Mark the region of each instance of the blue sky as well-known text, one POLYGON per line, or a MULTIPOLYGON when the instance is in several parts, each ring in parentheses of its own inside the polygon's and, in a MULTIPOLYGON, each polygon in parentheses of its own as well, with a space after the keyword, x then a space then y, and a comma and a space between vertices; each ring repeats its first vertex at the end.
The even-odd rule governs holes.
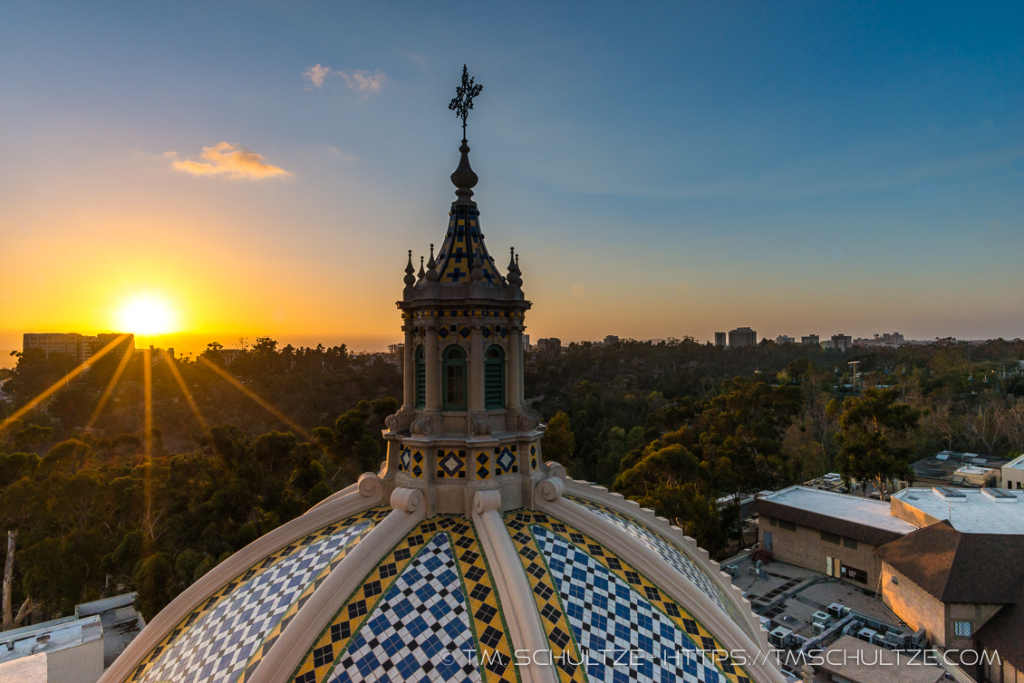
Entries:
POLYGON ((355 348, 378 348, 400 335, 397 311, 406 248, 419 255, 443 235, 460 130, 448 105, 464 62, 485 88, 470 119, 469 135, 487 244, 500 261, 511 244, 521 253, 526 292, 536 306, 527 323, 534 338, 713 336, 712 332, 749 324, 763 336, 901 331, 909 337, 1019 337, 1024 317, 1024 36, 1019 4, 849 3, 39 3, 0 6, 0 225, 7 265, 0 274, 0 347, 14 348, 27 329, 110 328, 112 311, 128 294, 157 292, 180 308, 181 334, 235 336, 266 334, 298 343, 346 341, 355 348), (260 162, 285 173, 268 177, 186 172, 181 165, 221 142, 261 155, 260 162), (317 65, 326 70, 319 86, 307 74, 317 65))

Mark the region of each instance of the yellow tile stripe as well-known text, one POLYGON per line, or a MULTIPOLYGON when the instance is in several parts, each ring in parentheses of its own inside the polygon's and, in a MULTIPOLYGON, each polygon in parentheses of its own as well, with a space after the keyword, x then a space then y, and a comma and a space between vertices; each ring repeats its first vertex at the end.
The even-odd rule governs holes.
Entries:
POLYGON ((512 650, 504 617, 471 521, 461 516, 439 516, 421 523, 414 532, 397 544, 392 550, 365 578, 363 584, 349 599, 317 641, 291 679, 311 680, 306 674, 313 673, 312 680, 318 683, 325 681, 339 658, 377 605, 421 548, 425 547, 437 533, 448 533, 458 565, 478 652, 483 647, 487 657, 480 653, 481 675, 489 683, 512 683, 519 680, 513 664, 509 664, 502 673, 485 668, 495 651, 510 662, 512 650), (479 640, 489 626, 500 632, 492 646, 484 646, 479 640), (481 609, 486 605, 495 610, 497 617, 488 621, 481 609))
POLYGON ((557 668, 562 683, 586 683, 583 667, 577 664, 582 660, 557 589, 553 584, 547 564, 527 526, 532 519, 531 513, 520 510, 506 513, 504 517, 514 544, 525 569, 547 637, 553 661, 560 664, 557 668))

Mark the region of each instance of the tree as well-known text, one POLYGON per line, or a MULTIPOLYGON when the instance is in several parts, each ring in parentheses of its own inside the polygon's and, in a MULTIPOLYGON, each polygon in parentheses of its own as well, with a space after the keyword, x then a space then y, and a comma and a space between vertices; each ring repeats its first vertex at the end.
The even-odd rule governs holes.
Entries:
POLYGON ((12 604, 12 591, 17 530, 8 530, 8 540, 7 551, 4 568, 2 588, 2 609, 3 613, 2 622, 2 630, 9 630, 13 628, 14 618, 12 604))
POLYGON ((546 460, 560 463, 568 469, 572 465, 576 444, 575 437, 572 430, 569 416, 564 412, 558 411, 548 424, 547 429, 542 439, 542 453, 546 460))
POLYGON ((838 419, 839 429, 836 438, 840 446, 837 462, 841 474, 848 480, 854 478, 870 481, 885 500, 889 482, 895 478, 908 479, 912 476, 908 461, 912 452, 907 437, 917 426, 922 411, 899 401, 899 389, 872 389, 865 389, 860 397, 847 398, 841 403, 834 398, 828 405, 829 414, 838 419))

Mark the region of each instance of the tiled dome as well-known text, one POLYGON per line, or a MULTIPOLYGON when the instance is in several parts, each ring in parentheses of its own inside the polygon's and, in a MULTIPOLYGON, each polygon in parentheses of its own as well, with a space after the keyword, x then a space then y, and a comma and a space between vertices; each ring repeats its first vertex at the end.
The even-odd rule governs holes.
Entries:
POLYGON ((782 679, 777 669, 764 661, 744 664, 711 651, 765 652, 769 648, 751 608, 702 550, 664 521, 600 487, 565 479, 562 469, 551 462, 536 487, 533 509, 502 510, 498 491, 479 491, 471 514, 426 515, 423 491, 397 488, 385 505, 386 480, 372 474, 231 557, 185 592, 155 618, 102 678, 103 682, 176 683, 407 681, 525 681, 741 683, 782 679))
POLYGON ((746 602, 714 562, 676 527, 603 488, 567 479, 562 466, 542 461, 542 437, 546 429, 524 396, 523 347, 527 302, 516 256, 503 277, 485 248, 471 188, 477 184, 464 139, 446 240, 419 279, 414 278, 410 251, 403 292, 404 384, 402 408, 386 420, 387 457, 382 468, 240 551, 200 579, 154 618, 102 678, 102 683, 344 683, 350 681, 487 681, 491 683, 765 683, 785 680, 768 652, 766 635, 746 602))

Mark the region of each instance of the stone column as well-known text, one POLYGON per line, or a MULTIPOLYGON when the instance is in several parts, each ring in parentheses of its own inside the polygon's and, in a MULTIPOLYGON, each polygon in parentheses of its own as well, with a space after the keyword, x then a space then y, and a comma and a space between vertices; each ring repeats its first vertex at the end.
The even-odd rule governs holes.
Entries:
POLYGON ((517 328, 509 327, 508 346, 507 385, 506 408, 510 410, 517 410, 521 404, 521 375, 522 357, 520 339, 520 333, 517 328))
POLYGON ((525 351, 523 347, 523 334, 526 326, 522 326, 517 331, 518 344, 519 348, 519 353, 518 357, 519 361, 519 397, 520 403, 525 403, 525 361, 523 355, 525 351))
POLYGON ((471 328, 468 376, 468 411, 473 412, 482 412, 485 408, 485 381, 483 341, 481 326, 475 325, 471 328))
POLYGON ((404 371, 404 393, 403 410, 410 410, 415 408, 416 401, 415 390, 415 377, 416 373, 415 360, 415 354, 412 318, 406 313, 404 329, 405 335, 404 358, 403 373, 404 371))
POLYGON ((431 323, 426 330, 425 343, 426 381, 426 393, 425 410, 440 410, 441 384, 436 324, 431 323))

